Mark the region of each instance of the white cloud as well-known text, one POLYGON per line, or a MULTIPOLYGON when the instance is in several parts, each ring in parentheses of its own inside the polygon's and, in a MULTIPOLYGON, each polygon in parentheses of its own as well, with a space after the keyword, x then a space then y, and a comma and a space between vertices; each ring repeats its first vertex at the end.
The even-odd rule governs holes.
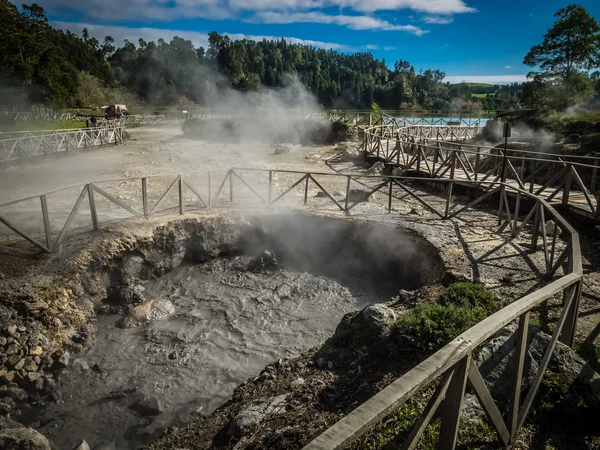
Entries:
MULTIPOLYGON (((91 36, 101 41, 108 35, 112 36, 115 40, 117 44, 122 45, 125 39, 137 44, 140 37, 146 41, 157 41, 161 38, 168 42, 175 36, 192 41, 195 47, 208 47, 208 34, 206 33, 184 30, 153 28, 143 28, 119 26, 98 25, 97 24, 54 21, 50 23, 55 27, 70 31, 76 34, 81 35, 83 28, 87 28, 91 36)), ((220 34, 228 34, 231 39, 250 39, 255 41, 284 39, 288 42, 328 49, 333 49, 343 51, 353 51, 357 49, 343 44, 290 37, 259 35, 248 35, 236 33, 231 34, 224 32, 220 34)))
POLYGON ((378 50, 379 48, 379 46, 377 45, 366 45, 364 48, 368 50, 378 50))
POLYGON ((394 11, 406 9, 426 14, 448 16, 454 14, 470 13, 477 11, 465 3, 466 0, 294 0, 87 0, 83 3, 66 0, 38 0, 39 4, 52 13, 57 13, 64 16, 65 12, 76 11, 88 18, 116 21, 137 20, 157 20, 166 21, 180 19, 206 18, 219 19, 239 17, 242 11, 274 11, 290 13, 312 11, 330 7, 345 8, 361 12, 394 11))
POLYGON ((400 31, 406 31, 419 37, 429 32, 413 25, 395 25, 387 21, 368 16, 340 15, 333 16, 324 14, 316 11, 303 13, 284 13, 269 11, 257 13, 249 19, 249 21, 272 24, 305 23, 311 23, 334 24, 344 26, 354 30, 377 30, 400 31))
POLYGON ((453 17, 449 16, 425 16, 423 20, 424 20, 425 23, 434 24, 449 24, 454 22, 454 21, 453 17))
POLYGON ((513 67, 509 65, 507 65, 503 67, 506 69, 510 69, 513 67))
POLYGON ((464 75, 462 76, 448 76, 444 78, 444 81, 452 83, 471 82, 483 83, 496 84, 511 83, 516 82, 526 82, 526 75, 488 75, 484 76, 474 75, 464 75))
POLYGON ((397 47, 389 46, 384 46, 384 50, 388 51, 393 50, 397 49, 395 48, 397 47))

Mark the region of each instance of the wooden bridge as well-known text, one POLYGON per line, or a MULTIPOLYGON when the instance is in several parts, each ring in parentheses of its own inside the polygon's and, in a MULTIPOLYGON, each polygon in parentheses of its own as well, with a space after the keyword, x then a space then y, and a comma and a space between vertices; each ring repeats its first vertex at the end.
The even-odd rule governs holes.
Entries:
POLYGON ((415 125, 392 120, 384 124, 381 119, 377 125, 364 129, 362 143, 363 149, 368 155, 403 169, 409 173, 417 173, 437 178, 449 178, 458 183, 473 182, 481 189, 493 190, 501 182, 536 195, 552 204, 566 207, 578 214, 596 221, 600 220, 600 209, 598 205, 598 169, 600 165, 600 157, 579 156, 511 149, 509 145, 506 151, 503 146, 489 147, 468 142, 482 130, 481 126, 415 125), (491 184, 477 184, 490 180, 491 184))
POLYGON ((29 111, 14 112, 4 111, 0 113, 0 117, 17 122, 18 121, 37 121, 54 122, 60 120, 73 120, 76 114, 63 112, 45 111, 35 111, 27 112, 29 111))
POLYGON ((110 124, 106 126, 73 130, 35 131, 0 133, 0 163, 10 162, 55 154, 59 154, 83 148, 107 145, 115 145, 122 142, 126 136, 125 128, 121 125, 114 125, 110 124))

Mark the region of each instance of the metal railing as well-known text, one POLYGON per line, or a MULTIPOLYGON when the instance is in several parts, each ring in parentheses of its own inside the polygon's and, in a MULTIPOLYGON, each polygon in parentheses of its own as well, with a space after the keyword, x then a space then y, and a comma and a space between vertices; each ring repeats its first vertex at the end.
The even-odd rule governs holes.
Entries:
POLYGON ((496 182, 505 182, 540 196, 547 201, 568 206, 579 213, 596 220, 600 220, 600 209, 598 205, 598 171, 600 164, 600 157, 577 156, 524 150, 465 143, 479 133, 482 127, 414 126, 398 126, 394 123, 372 126, 362 131, 362 146, 366 153, 408 171, 417 171, 436 178, 446 177, 475 182, 490 180, 494 183, 482 187, 493 188, 496 182))
POLYGON ((126 134, 124 127, 119 125, 115 126, 109 125, 100 127, 70 130, 15 132, 11 132, 10 136, 18 136, 4 139, 0 134, 0 162, 8 162, 28 159, 53 154, 68 152, 76 149, 113 144, 115 145, 123 141, 126 134))
POLYGON ((583 273, 578 235, 571 225, 555 211, 548 202, 532 193, 507 184, 485 181, 466 181, 470 185, 487 184, 493 187, 469 204, 453 204, 452 179, 439 179, 447 187, 438 202, 424 200, 418 186, 427 186, 428 179, 407 177, 355 175, 277 170, 245 169, 230 169, 220 178, 211 177, 211 171, 204 174, 205 186, 200 189, 196 174, 175 176, 153 205, 149 203, 148 187, 151 177, 124 179, 127 183, 136 183, 142 199, 141 209, 137 209, 101 187, 103 183, 118 183, 124 180, 111 180, 84 184, 63 226, 54 240, 50 225, 49 197, 72 187, 34 196, 0 205, 0 211, 8 207, 19 209, 19 205, 39 199, 41 217, 44 228, 42 240, 28 233, 0 214, 0 222, 43 251, 50 252, 59 250, 78 211, 87 203, 92 230, 100 230, 99 198, 104 199, 137 218, 148 218, 158 213, 158 209, 171 192, 177 203, 175 207, 182 216, 188 207, 185 199, 190 195, 197 199, 197 206, 206 209, 222 205, 223 196, 232 203, 242 189, 243 205, 251 204, 250 199, 269 209, 291 195, 306 206, 309 201, 309 186, 317 187, 327 206, 348 213, 368 197, 377 194, 386 197, 388 212, 408 198, 421 204, 435 217, 441 220, 454 219, 495 194, 500 197, 503 208, 498 211, 499 232, 509 240, 523 235, 524 231, 531 231, 530 252, 543 252, 543 265, 539 270, 539 276, 547 284, 497 312, 470 329, 357 408, 306 446, 307 450, 344 448, 355 442, 385 416, 441 378, 440 382, 404 445, 404 449, 412 450, 443 400, 438 449, 454 449, 465 389, 468 382, 474 391, 502 443, 506 445, 514 441, 527 416, 557 342, 573 345, 583 273), (514 356, 516 362, 507 417, 505 422, 472 357, 474 349, 512 321, 519 319, 519 325, 516 335, 517 348, 514 356), (523 386, 523 369, 527 346, 527 334, 531 310, 562 293, 563 299, 562 312, 537 374, 529 386, 523 386), (323 177, 328 177, 337 186, 345 186, 344 198, 333 190, 324 187, 323 177), (367 188, 360 198, 352 198, 352 185, 358 183, 367 188), (549 220, 554 224, 552 236, 548 238, 545 226, 549 220), (517 198, 514 207, 508 199, 507 192, 512 192, 517 198), (280 184, 285 176, 286 185, 277 187, 273 184, 276 177, 280 184), (528 211, 520 208, 526 199, 531 206, 528 211), (529 388, 522 403, 520 396, 523 388, 529 388), (300 196, 292 194, 298 187, 302 190, 300 196))

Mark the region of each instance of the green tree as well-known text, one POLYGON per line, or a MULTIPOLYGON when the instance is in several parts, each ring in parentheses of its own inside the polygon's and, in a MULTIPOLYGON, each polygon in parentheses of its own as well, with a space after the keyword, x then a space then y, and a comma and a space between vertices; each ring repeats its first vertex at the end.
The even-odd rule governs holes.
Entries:
POLYGON ((540 76, 558 91, 556 97, 561 106, 565 107, 586 99, 593 91, 590 81, 583 72, 591 69, 600 65, 600 25, 582 6, 572 4, 560 10, 554 15, 557 19, 553 26, 545 35, 542 43, 533 47, 524 58, 524 64, 533 67, 539 67, 540 72, 533 72, 529 74, 530 78, 538 77, 536 87, 540 87, 540 76))

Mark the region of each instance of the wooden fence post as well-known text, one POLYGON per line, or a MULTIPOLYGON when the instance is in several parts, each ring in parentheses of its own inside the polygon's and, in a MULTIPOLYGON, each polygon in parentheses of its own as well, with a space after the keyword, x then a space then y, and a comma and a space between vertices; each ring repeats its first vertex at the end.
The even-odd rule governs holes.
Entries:
POLYGON ((457 363, 448 388, 444 402, 441 420, 441 425, 437 447, 438 450, 454 450, 456 444, 461 412, 468 375, 468 370, 471 363, 471 355, 469 354, 457 363))
POLYGON ((89 202, 92 224, 94 231, 96 231, 99 229, 98 224, 97 212, 96 210, 94 197, 93 188, 91 184, 88 184, 87 186, 89 202))

